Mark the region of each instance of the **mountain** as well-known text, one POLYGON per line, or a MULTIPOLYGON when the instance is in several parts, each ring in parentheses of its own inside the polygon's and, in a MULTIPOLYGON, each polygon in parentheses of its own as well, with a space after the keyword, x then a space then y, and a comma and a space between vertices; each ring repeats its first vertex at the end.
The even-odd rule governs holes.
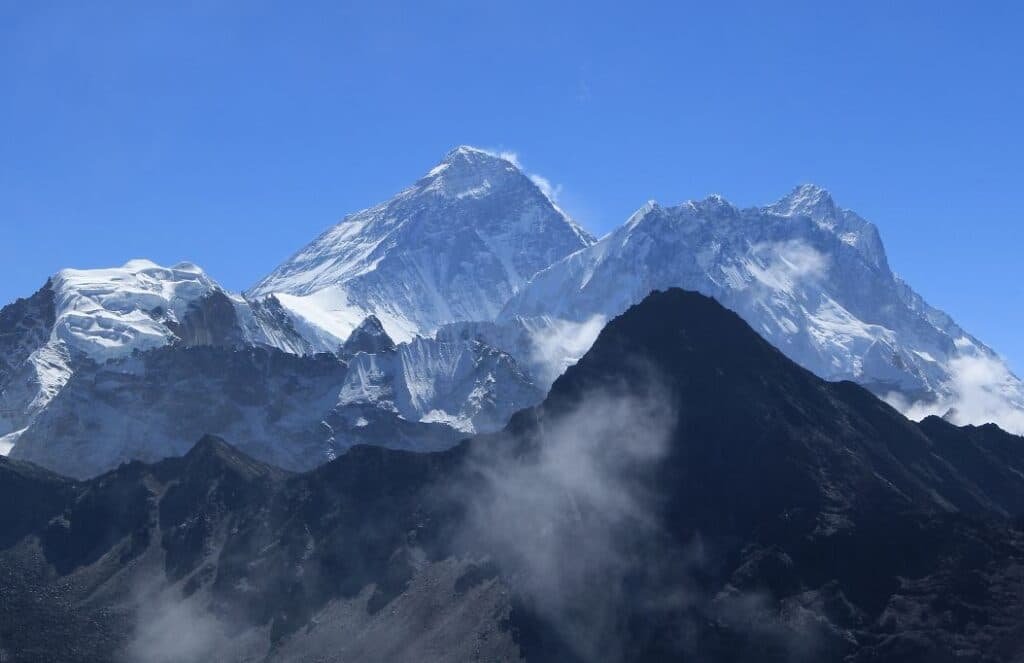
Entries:
POLYGON ((135 459, 150 462, 185 453, 199 436, 209 432, 238 440, 240 450, 261 461, 292 470, 307 470, 329 461, 359 443, 423 450, 447 449, 471 432, 499 430, 515 411, 540 401, 542 394, 509 356, 474 341, 450 343, 420 339, 372 354, 361 351, 346 358, 328 354, 297 356, 273 348, 163 347, 105 363, 83 362, 55 396, 18 435, 9 455, 12 459, 27 460, 68 476, 88 478, 135 459))
POLYGON ((542 661, 1009 661, 1024 656, 1024 532, 1024 440, 991 426, 962 428, 933 417, 917 425, 853 382, 826 382, 793 363, 735 314, 697 293, 672 290, 653 294, 609 323, 583 358, 555 382, 544 404, 517 414, 504 432, 474 438, 444 452, 416 453, 363 446, 305 474, 289 474, 252 460, 219 438, 205 437, 187 454, 151 465, 133 462, 88 482, 75 482, 11 459, 0 459, 0 595, 0 645, 7 660, 542 661))
POLYGON ((463 145, 449 152, 443 161, 412 186, 386 202, 348 216, 282 264, 247 293, 251 298, 275 295, 286 308, 315 322, 328 314, 336 334, 343 337, 369 314, 375 315, 391 337, 402 342, 416 335, 430 336, 438 326, 454 321, 494 319, 504 305, 535 273, 568 254, 593 243, 593 239, 556 206, 533 180, 508 159, 463 145))
POLYGON ((473 339, 446 341, 419 338, 397 346, 371 315, 345 340, 309 327, 282 307, 273 295, 255 301, 227 292, 197 267, 186 263, 167 268, 137 259, 117 269, 61 271, 33 296, 0 309, 0 452, 76 477, 91 477, 131 460, 153 461, 183 453, 205 432, 243 440, 242 449, 259 460, 300 471, 328 461, 354 444, 370 442, 396 448, 438 449, 453 445, 468 433, 500 429, 515 410, 537 403, 543 395, 510 357, 473 339))
MULTIPOLYGON (((606 322, 654 290, 682 286, 714 296, 790 357, 827 380, 856 380, 916 419, 935 413, 960 424, 993 422, 1024 432, 1024 387, 996 353, 927 303, 891 270, 877 229, 818 187, 805 184, 772 205, 740 210, 718 196, 673 207, 645 204, 625 225, 597 242, 575 225, 513 161, 474 148, 458 147, 411 187, 381 205, 351 215, 293 257, 245 295, 228 292, 192 263, 164 267, 139 259, 113 269, 60 271, 33 296, 0 309, 0 451, 25 458, 84 477, 132 457, 149 460, 182 452, 204 431, 250 441, 245 452, 297 471, 328 459, 356 442, 372 440, 361 421, 378 422, 373 431, 389 447, 437 449, 466 433, 496 431, 513 411, 539 402, 542 392, 588 349, 606 322), (302 371, 285 360, 263 360, 265 349, 306 357, 325 352, 341 359, 330 388, 302 380, 302 371), (284 373, 257 379, 258 401, 291 404, 269 419, 239 397, 250 386, 227 383, 224 376, 251 374, 266 365, 284 373), (289 380, 299 380, 294 392, 319 399, 301 415, 289 380), (171 367, 181 354, 181 366, 206 366, 193 377, 171 367), (74 390, 46 412, 71 381, 74 390), (209 402, 217 405, 194 417, 189 413, 209 402), (189 348, 220 349, 186 356, 189 348), (79 460, 94 452, 96 462, 79 460)), ((316 377, 321 369, 314 358, 307 369, 316 377)))
POLYGON ((286 311, 272 298, 253 303, 225 290, 191 262, 166 268, 146 260, 133 260, 118 268, 82 270, 68 268, 53 275, 36 294, 0 309, 0 451, 8 452, 23 431, 65 386, 79 366, 127 360, 135 354, 165 347, 217 346, 226 348, 269 347, 300 355, 337 350, 341 339, 308 338, 298 332, 286 311))
MULTIPOLYGON (((497 322, 505 327, 532 326, 545 344, 562 337, 584 346, 594 337, 594 324, 618 314, 656 288, 683 287, 714 296, 795 361, 828 380, 855 380, 919 416, 949 412, 957 423, 999 422, 1024 432, 1024 387, 997 354, 919 296, 890 269, 877 228, 853 212, 839 207, 824 189, 805 184, 770 206, 740 209, 717 196, 668 208, 650 202, 635 213, 622 228, 540 272, 508 302, 497 322)), ((494 331, 481 335, 501 347, 515 345, 494 331)))

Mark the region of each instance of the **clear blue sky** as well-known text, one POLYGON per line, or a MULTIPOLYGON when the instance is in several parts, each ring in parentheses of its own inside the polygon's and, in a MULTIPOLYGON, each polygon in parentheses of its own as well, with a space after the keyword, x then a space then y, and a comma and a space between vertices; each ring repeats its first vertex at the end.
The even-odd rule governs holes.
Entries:
POLYGON ((194 260, 229 288, 243 289, 344 214, 385 199, 426 171, 453 145, 461 143, 516 151, 524 165, 560 186, 562 204, 596 234, 611 229, 648 198, 672 203, 717 192, 744 206, 772 201, 799 182, 815 181, 880 226, 893 266, 929 299, 1024 369, 1024 234, 1020 201, 1024 180, 1024 10, 1015 2, 598 3, 498 2, 385 3, 145 2, 0 2, 0 302, 31 293, 61 266, 110 266, 141 255, 163 263, 194 260))

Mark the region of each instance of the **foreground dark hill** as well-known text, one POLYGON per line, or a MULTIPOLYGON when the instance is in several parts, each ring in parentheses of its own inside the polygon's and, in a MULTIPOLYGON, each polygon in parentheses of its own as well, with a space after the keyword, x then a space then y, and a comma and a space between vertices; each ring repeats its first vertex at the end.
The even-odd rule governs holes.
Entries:
POLYGON ((993 427, 959 428, 934 418, 916 425, 853 383, 826 383, 792 363, 732 313, 702 295, 673 290, 654 294, 609 324, 586 356, 556 382, 543 405, 517 414, 504 433, 476 438, 444 453, 420 454, 362 446, 307 474, 288 474, 251 460, 218 438, 206 437, 185 456, 150 465, 133 463, 88 482, 73 482, 21 463, 0 459, 0 649, 7 660, 306 660, 339 661, 385 660, 1012 661, 1024 656, 1024 544, 1018 524, 1024 509, 1024 440, 993 427))

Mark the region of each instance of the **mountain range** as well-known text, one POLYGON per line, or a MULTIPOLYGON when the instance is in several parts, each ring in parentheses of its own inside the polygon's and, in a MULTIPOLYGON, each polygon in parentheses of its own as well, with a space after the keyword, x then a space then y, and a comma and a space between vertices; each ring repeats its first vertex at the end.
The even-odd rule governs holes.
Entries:
POLYGON ((675 289, 652 294, 608 323, 585 355, 556 380, 541 404, 518 412, 501 432, 481 434, 444 451, 418 453, 361 445, 312 470, 293 474, 253 459, 222 439, 207 435, 182 456, 147 464, 134 461, 85 482, 69 479, 22 461, 0 457, 0 651, 6 660, 259 661, 602 661, 645 660, 914 662, 1019 660, 1024 651, 1020 614, 1024 604, 1024 456, 1021 439, 991 425, 958 427, 936 416, 914 423, 855 382, 827 382, 794 363, 735 314, 704 295, 675 289))
POLYGON ((184 453, 203 432, 222 435, 254 458, 293 471, 310 470, 364 441, 404 449, 442 449, 473 433, 498 431, 515 411, 538 403, 554 380, 588 349, 606 322, 654 290, 682 286, 717 298, 794 361, 827 380, 855 380, 914 418, 936 413, 957 424, 997 422, 1012 431, 1024 431, 1024 387, 995 352, 926 302, 891 270, 877 229, 815 185, 802 185, 774 204, 741 210, 718 196, 670 207, 648 202, 620 228, 597 241, 560 209, 530 175, 501 155, 465 146, 453 150, 421 179, 388 201, 344 218, 241 295, 227 291, 193 263, 163 267, 142 259, 108 270, 61 270, 35 294, 0 309, 0 451, 79 478, 91 477, 130 460, 152 461, 184 453))

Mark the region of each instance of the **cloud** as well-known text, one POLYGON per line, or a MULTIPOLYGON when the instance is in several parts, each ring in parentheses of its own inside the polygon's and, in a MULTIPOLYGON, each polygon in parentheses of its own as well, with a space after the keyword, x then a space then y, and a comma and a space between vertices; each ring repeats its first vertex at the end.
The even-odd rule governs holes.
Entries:
MULTIPOLYGON (((664 457, 673 434, 675 418, 669 395, 653 373, 644 387, 631 386, 640 393, 627 395, 610 391, 591 392, 569 411, 546 418, 536 438, 528 440, 529 450, 522 454, 506 445, 475 444, 469 465, 472 481, 458 489, 469 509, 465 536, 471 548, 487 550, 513 583, 520 598, 558 632, 583 660, 614 660, 621 651, 622 606, 639 598, 628 588, 627 577, 636 571, 630 549, 638 540, 658 535, 653 506, 636 474, 664 457)), ((657 597, 663 609, 665 600, 680 600, 676 595, 657 597)), ((665 550, 664 560, 673 557, 665 550)))
POLYGON ((201 605, 196 597, 183 598, 173 589, 158 590, 139 590, 136 600, 137 608, 135 613, 136 623, 134 631, 121 656, 121 660, 139 663, 181 663, 204 660, 216 660, 241 644, 237 634, 231 636, 224 624, 201 605))
POLYGON ((532 331, 530 335, 531 347, 530 362, 537 380, 542 387, 547 388, 571 365, 575 363, 587 352, 596 340, 604 326, 607 318, 601 314, 596 314, 581 322, 558 319, 550 320, 540 329, 532 331))
POLYGON ((919 420, 931 415, 945 416, 957 425, 995 423, 1004 429, 1017 434, 1024 434, 1024 403, 1020 402, 1020 383, 1003 362, 993 356, 960 356, 949 361, 950 378, 944 387, 947 395, 934 400, 910 402, 905 396, 894 392, 887 395, 884 400, 905 414, 908 418, 919 420))
POLYGON ((790 292, 803 281, 818 281, 826 276, 829 266, 829 257, 802 240, 795 239, 779 242, 763 242, 753 245, 750 251, 753 259, 748 262, 747 267, 752 276, 760 283, 774 290, 790 292))
POLYGON ((543 640, 569 646, 572 660, 601 661, 631 660, 657 637, 660 646, 704 660, 716 649, 708 637, 708 623, 717 623, 736 643, 745 639, 784 654, 783 660, 815 660, 820 642, 817 636, 828 620, 814 618, 810 611, 787 610, 769 595, 728 587, 728 591, 709 595, 706 580, 722 562, 722 552, 695 532, 685 543, 665 527, 662 495, 657 487, 655 466, 665 461, 677 436, 675 400, 655 367, 649 367, 643 378, 617 388, 591 391, 564 412, 542 415, 537 432, 522 439, 498 438, 490 444, 480 440, 470 451, 468 475, 475 478, 452 489, 469 511, 462 537, 467 550, 487 552, 514 591, 513 603, 527 606, 557 637, 543 640))

